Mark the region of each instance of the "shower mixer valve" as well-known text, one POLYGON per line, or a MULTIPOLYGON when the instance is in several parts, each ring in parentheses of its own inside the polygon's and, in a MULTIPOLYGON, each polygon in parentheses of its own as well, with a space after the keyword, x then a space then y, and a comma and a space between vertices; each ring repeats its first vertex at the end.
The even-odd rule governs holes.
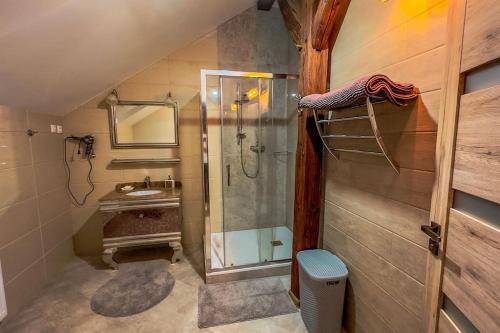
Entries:
POLYGON ((238 134, 236 135, 238 144, 240 144, 242 140, 246 138, 246 133, 242 132, 238 132, 240 133, 236 133, 238 134))

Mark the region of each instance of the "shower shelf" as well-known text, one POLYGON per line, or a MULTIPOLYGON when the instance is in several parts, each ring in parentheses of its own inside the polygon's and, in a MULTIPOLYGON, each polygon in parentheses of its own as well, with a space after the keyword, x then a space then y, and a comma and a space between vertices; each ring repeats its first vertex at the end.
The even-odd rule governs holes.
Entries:
POLYGON ((387 102, 387 99, 379 99, 373 100, 369 97, 366 98, 366 103, 362 104, 351 105, 332 110, 328 110, 329 119, 320 119, 318 115, 318 110, 313 110, 316 126, 322 142, 326 149, 337 161, 341 158, 339 153, 343 152, 379 156, 384 156, 394 170, 399 174, 399 166, 393 158, 387 148, 384 142, 376 121, 373 105, 387 102), (361 120, 369 120, 374 135, 361 135, 339 134, 325 134, 324 127, 332 123, 352 121, 358 121, 361 120), (329 145, 327 141, 329 139, 339 139, 337 138, 346 139, 364 140, 369 139, 376 140, 380 151, 369 151, 354 149, 350 149, 334 148, 329 145), (367 111, 367 115, 354 116, 343 118, 331 118, 332 114, 332 111, 336 111, 348 109, 362 108, 363 106, 367 111))

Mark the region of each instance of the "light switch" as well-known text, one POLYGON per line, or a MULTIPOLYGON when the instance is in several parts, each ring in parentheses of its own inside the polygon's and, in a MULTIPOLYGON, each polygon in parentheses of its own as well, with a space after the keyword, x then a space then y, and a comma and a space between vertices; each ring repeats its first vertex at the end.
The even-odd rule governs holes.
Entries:
POLYGON ((51 123, 50 127, 51 133, 56 133, 57 131, 57 127, 56 125, 52 125, 51 123))
POLYGON ((62 125, 57 125, 57 133, 63 133, 63 129, 62 125))

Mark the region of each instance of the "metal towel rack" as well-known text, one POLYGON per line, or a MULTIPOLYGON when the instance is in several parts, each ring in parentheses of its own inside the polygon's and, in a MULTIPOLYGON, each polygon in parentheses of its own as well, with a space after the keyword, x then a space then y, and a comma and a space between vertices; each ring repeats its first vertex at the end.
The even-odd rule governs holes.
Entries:
POLYGON ((323 144, 327 150, 336 160, 340 159, 339 153, 344 152, 371 155, 380 156, 384 156, 394 170, 399 174, 399 166, 395 161, 388 150, 384 142, 376 121, 373 105, 387 102, 387 99, 379 99, 372 101, 370 97, 366 97, 366 104, 361 104, 343 107, 338 109, 330 110, 328 111, 335 111, 345 109, 351 109, 363 107, 366 107, 367 115, 356 116, 343 118, 338 118, 320 119, 318 115, 318 110, 313 110, 314 117, 317 129, 323 144), (369 120, 374 135, 359 135, 337 134, 325 134, 324 127, 337 122, 358 121, 361 120, 369 120), (329 139, 335 139, 335 138, 358 139, 375 139, 381 151, 368 151, 353 149, 332 148, 327 141, 329 139))

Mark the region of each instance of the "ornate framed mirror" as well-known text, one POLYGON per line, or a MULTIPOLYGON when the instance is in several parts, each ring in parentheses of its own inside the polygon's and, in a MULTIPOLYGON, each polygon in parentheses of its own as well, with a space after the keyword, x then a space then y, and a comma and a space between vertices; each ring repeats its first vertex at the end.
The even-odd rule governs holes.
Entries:
POLYGON ((179 147, 178 120, 178 103, 169 98, 165 102, 154 101, 121 101, 116 98, 113 102, 108 102, 110 109, 109 117, 110 123, 111 144, 112 148, 158 148, 179 147))

